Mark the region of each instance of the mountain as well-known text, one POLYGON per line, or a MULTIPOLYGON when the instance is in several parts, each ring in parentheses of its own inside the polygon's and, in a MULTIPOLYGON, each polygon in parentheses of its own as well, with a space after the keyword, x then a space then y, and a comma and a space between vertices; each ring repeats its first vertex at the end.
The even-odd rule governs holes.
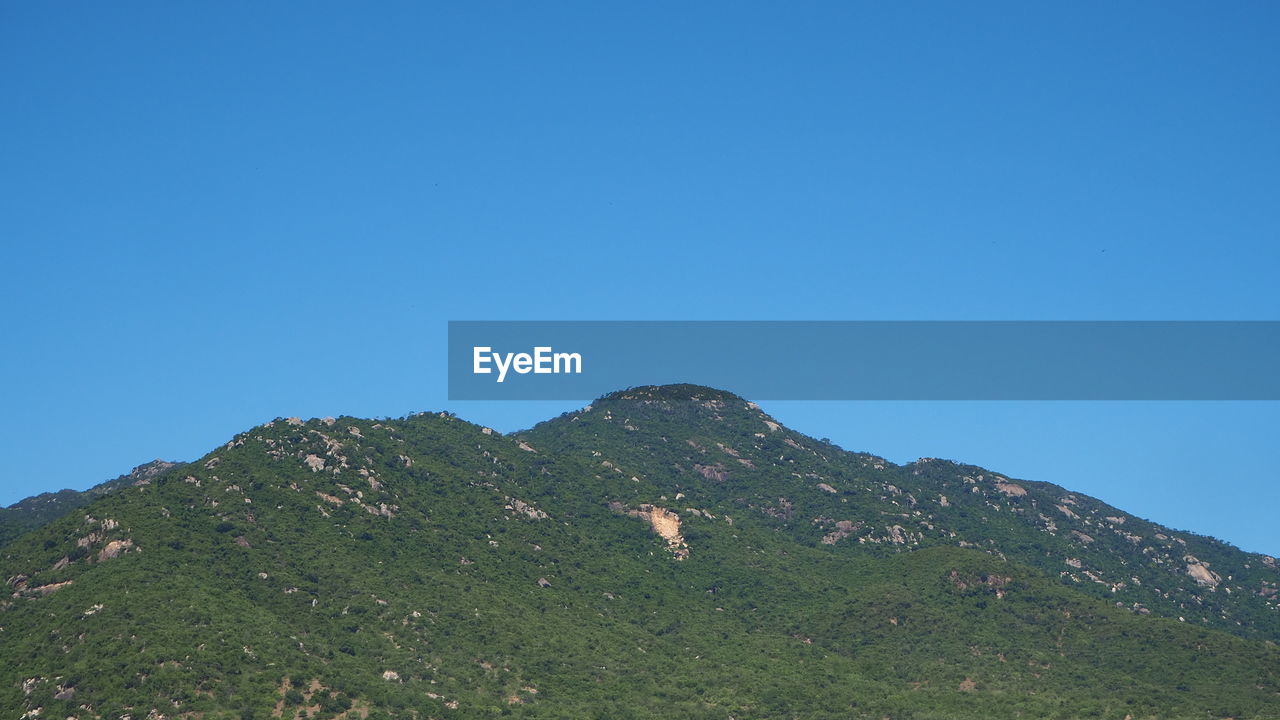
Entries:
POLYGON ((940 460, 900 466, 794 433, 741 397, 693 385, 625 390, 521 433, 505 435, 440 412, 392 420, 282 418, 246 431, 199 459, 136 481, 0 546, 0 571, 10 591, 0 605, 0 707, 22 718, 265 718, 624 717, 759 718, 1280 717, 1280 674, 1274 560, 1134 518, 1083 495, 940 460))
POLYGON ((101 483, 83 491, 68 489, 29 497, 0 510, 0 546, 28 531, 40 527, 89 503, 98 497, 153 477, 176 464, 157 459, 136 467, 129 473, 101 483))
MULTIPOLYGON (((654 492, 679 493, 695 481, 700 499, 744 512, 805 545, 832 545, 838 550, 856 543, 873 554, 940 545, 982 548, 1036 568, 1089 594, 1143 614, 1153 613, 1231 632, 1242 637, 1280 641, 1280 572, 1272 556, 1243 552, 1219 540, 1167 528, 1053 484, 1013 479, 982 468, 944 460, 922 459, 902 467, 867 453, 853 453, 786 429, 754 405, 730 394, 693 385, 635 389, 606 396, 585 410, 568 414, 519 435, 540 447, 588 460, 595 451, 621 475, 634 468, 647 482, 635 488, 641 495, 654 492)), ((625 494, 625 485, 612 484, 611 492, 625 494)))

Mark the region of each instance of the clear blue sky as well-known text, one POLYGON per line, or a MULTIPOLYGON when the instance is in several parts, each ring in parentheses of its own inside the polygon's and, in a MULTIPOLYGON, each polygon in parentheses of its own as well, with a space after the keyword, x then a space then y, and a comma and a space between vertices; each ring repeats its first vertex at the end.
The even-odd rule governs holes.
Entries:
MULTIPOLYGON (((445 321, 460 319, 1280 319, 1280 7, 1273 3, 357 3, 1 3, 0 8, 0 334, 0 504, 50 488, 86 487, 152 458, 193 459, 245 428, 278 416, 389 415, 438 408, 508 431, 568 409, 568 403, 448 403, 445 388, 445 321)), ((765 408, 798 429, 898 461, 945 456, 1094 494, 1135 514, 1280 554, 1280 477, 1275 460, 1280 409, 1275 403, 777 403, 765 408)))

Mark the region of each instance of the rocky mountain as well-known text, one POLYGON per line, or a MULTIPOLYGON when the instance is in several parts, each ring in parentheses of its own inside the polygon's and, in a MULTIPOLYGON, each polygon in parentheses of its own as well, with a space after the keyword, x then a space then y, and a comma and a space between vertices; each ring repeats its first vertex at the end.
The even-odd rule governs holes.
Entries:
POLYGON ((28 531, 40 527, 89 503, 101 496, 141 481, 147 480, 172 467, 176 464, 157 459, 136 467, 129 473, 101 483, 83 491, 64 489, 56 492, 44 493, 29 497, 0 510, 0 546, 28 531))
POLYGON ((0 546, 0 570, 9 590, 0 608, 0 707, 22 718, 268 718, 623 717, 757 718, 1280 717, 1280 661, 1275 560, 1135 518, 1081 494, 940 460, 900 466, 794 433, 741 397, 693 385, 625 390, 524 432, 507 436, 442 413, 379 421, 351 418, 281 419, 247 430, 200 459, 139 480, 0 546))
POLYGON ((598 450, 617 474, 633 469, 659 492, 687 492, 692 483, 708 501, 764 518, 775 529, 806 545, 860 546, 860 552, 891 552, 938 545, 980 548, 1037 568, 1086 593, 1141 614, 1153 613, 1254 638, 1280 642, 1280 574, 1275 557, 1244 552, 1221 541, 1165 527, 1053 484, 1013 479, 986 469, 945 460, 922 459, 902 467, 867 453, 851 453, 786 429, 754 405, 727 393, 691 386, 635 389, 607 396, 589 406, 520 435, 531 442, 584 459, 598 450))

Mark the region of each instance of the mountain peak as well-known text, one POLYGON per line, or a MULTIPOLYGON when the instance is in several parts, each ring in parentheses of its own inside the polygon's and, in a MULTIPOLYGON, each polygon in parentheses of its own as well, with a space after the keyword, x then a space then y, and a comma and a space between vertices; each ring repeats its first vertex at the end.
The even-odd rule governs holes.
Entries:
POLYGON ((664 401, 719 402, 726 403, 730 402, 747 403, 745 399, 731 392, 697 384, 680 383, 678 384, 652 385, 637 386, 609 393, 599 398, 596 402, 621 401, 664 401))

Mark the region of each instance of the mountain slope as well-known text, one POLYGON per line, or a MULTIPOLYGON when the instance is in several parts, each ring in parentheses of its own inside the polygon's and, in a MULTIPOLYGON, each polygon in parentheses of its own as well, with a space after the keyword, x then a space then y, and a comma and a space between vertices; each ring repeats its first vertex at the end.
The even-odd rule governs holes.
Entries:
MULTIPOLYGON (((764 416, 732 396, 679 387, 650 389, 639 399, 620 395, 510 438, 441 413, 395 420, 277 420, 241 434, 200 460, 110 494, 0 548, 0 568, 12 594, 0 604, 0 706, 16 717, 295 717, 306 707, 306 717, 828 717, 1274 717, 1280 693, 1280 650, 1265 643, 1116 607, 1007 554, 943 543, 852 542, 860 527, 799 521, 810 506, 797 490, 821 481, 767 470, 777 448, 765 443, 757 457, 726 443, 760 473, 728 472, 714 440, 737 420, 735 403, 760 425, 764 416), (610 443, 615 425, 624 433, 658 433, 610 443), (844 528, 852 532, 829 545, 821 539, 844 528)), ((899 501, 899 495, 840 495, 817 489, 847 508, 899 501)), ((765 425, 766 437, 796 452, 816 441, 765 425)), ((878 462, 829 449, 849 463, 878 462)))
MULTIPOLYGON (((1274 557, 1244 552, 1217 540, 1167 528, 1052 484, 1012 479, 983 468, 927 458, 901 467, 866 453, 851 453, 784 428, 753 404, 729 393, 693 386, 634 388, 606 396, 585 409, 538 425, 520 436, 598 467, 607 462, 615 474, 643 476, 642 492, 683 493, 693 502, 722 503, 807 545, 860 546, 860 551, 887 552, 937 545, 983 548, 1038 568, 1087 593, 1143 614, 1154 613, 1228 631, 1243 637, 1280 641, 1280 570, 1274 557)), ((625 483, 614 488, 626 498, 625 483)))
POLYGON ((24 533, 42 526, 87 504, 101 496, 143 480, 149 479, 170 468, 176 464, 157 459, 136 467, 129 473, 96 485, 84 491, 68 489, 29 497, 0 510, 0 546, 24 533))

